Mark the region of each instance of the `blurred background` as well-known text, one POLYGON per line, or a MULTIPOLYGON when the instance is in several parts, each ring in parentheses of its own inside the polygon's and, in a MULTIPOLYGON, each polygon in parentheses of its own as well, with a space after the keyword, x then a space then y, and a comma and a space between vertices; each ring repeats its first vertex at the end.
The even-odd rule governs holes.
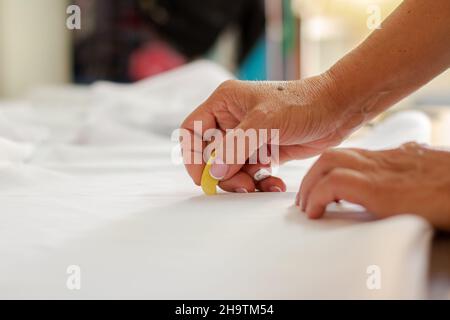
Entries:
MULTIPOLYGON (((379 6, 382 20, 399 4, 401 0, 243 0, 231 2, 226 0, 50 0, 0 0, 0 98, 19 98, 39 86, 69 84, 88 84, 101 80, 129 83, 153 76, 200 58, 205 58, 216 62, 232 72, 237 78, 247 80, 287 80, 310 76, 324 71, 367 36, 371 31, 367 26, 368 6, 375 5, 379 6), (81 8, 81 30, 70 30, 66 27, 67 7, 73 3, 81 8)), ((448 71, 408 100, 418 105, 429 104, 450 105, 450 75, 448 71)))

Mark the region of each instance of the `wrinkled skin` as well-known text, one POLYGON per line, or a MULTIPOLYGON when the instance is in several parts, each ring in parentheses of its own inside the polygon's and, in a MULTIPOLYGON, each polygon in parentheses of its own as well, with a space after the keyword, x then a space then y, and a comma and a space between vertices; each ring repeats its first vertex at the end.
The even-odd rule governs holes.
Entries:
MULTIPOLYGON (((305 158, 319 154, 324 150, 338 144, 358 126, 344 121, 338 121, 343 117, 335 112, 337 108, 334 98, 331 94, 333 82, 325 75, 316 77, 297 82, 247 82, 231 80, 224 83, 201 105, 187 117, 181 127, 190 130, 193 135, 194 121, 202 121, 204 131, 211 128, 216 128, 222 130, 240 128, 244 130, 249 129, 279 129, 279 156, 282 163, 290 160, 305 158)), ((268 192, 274 186, 285 192, 286 187, 280 179, 271 177, 260 185, 253 178, 253 174, 263 165, 251 164, 244 165, 232 164, 219 186, 226 191, 232 191, 244 188, 251 193, 257 189, 268 192)), ((187 171, 198 186, 204 166, 204 164, 186 164, 187 171)), ((182 151, 191 154, 204 151, 192 149, 182 151)))
POLYGON ((322 217, 327 204, 336 201, 343 200, 362 205, 379 218, 383 218, 402 213, 416 214, 425 218, 438 228, 450 230, 450 152, 431 148, 414 143, 408 143, 397 149, 382 151, 370 151, 358 149, 352 149, 330 150, 324 153, 314 165, 303 180, 296 202, 309 217, 315 219, 322 217))

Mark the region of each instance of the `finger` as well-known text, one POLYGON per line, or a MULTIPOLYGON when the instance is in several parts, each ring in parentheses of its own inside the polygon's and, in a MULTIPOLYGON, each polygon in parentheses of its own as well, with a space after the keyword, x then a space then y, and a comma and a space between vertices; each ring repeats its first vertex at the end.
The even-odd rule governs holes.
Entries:
POLYGON ((353 169, 357 171, 361 171, 368 167, 369 165, 366 159, 355 150, 349 150, 344 149, 340 150, 329 150, 323 153, 311 168, 303 179, 300 187, 298 200, 299 199, 301 209, 304 211, 308 203, 309 194, 318 181, 332 170, 336 168, 342 168, 353 169))
POLYGON ((227 180, 221 181, 218 186, 223 190, 228 192, 243 193, 250 193, 255 192, 255 184, 252 177, 246 173, 241 171, 234 175, 234 176, 227 180))
POLYGON ((180 134, 181 153, 183 159, 183 163, 188 173, 191 177, 195 184, 200 185, 201 183, 201 177, 207 160, 204 159, 204 153, 203 151, 206 146, 206 143, 199 140, 203 138, 194 137, 196 136, 193 132, 185 131, 180 134))
POLYGON ((206 162, 203 151, 207 144, 203 140, 203 136, 207 130, 216 129, 216 123, 214 115, 209 111, 207 102, 199 107, 186 118, 180 129, 180 140, 184 164, 188 173, 196 184, 200 186, 202 173, 206 162))
POLYGON ((282 164, 289 161, 293 160, 297 160, 306 159, 317 155, 324 151, 321 149, 305 145, 290 145, 286 146, 279 146, 279 163, 282 164))
POLYGON ((255 183, 263 180, 271 176, 272 174, 272 170, 270 164, 261 164, 257 163, 259 164, 247 164, 242 167, 242 171, 245 172, 251 176, 255 182, 255 183))
POLYGON ((180 128, 181 134, 180 140, 184 141, 181 145, 185 166, 189 174, 196 184, 200 186, 202 173, 205 167, 205 163, 209 160, 211 152, 215 149, 213 145, 209 152, 204 152, 206 147, 212 144, 219 144, 223 139, 223 130, 236 127, 240 121, 237 117, 242 117, 243 112, 239 106, 232 105, 227 97, 231 91, 234 94, 240 94, 241 86, 230 80, 221 84, 210 97, 189 115, 184 121, 180 128), (214 141, 212 143, 207 141, 214 141))
POLYGON ((248 164, 243 167, 242 171, 248 173, 253 179, 255 183, 257 189, 263 192, 286 192, 286 186, 284 182, 280 178, 272 176, 271 168, 269 165, 257 164, 248 164))
POLYGON ((261 191, 264 192, 286 192, 286 186, 282 179, 278 177, 271 176, 263 180, 256 183, 256 188, 261 191))
POLYGON ((370 182, 363 173, 348 169, 339 168, 333 170, 319 181, 312 189, 306 210, 307 215, 312 219, 317 219, 323 216, 324 213, 328 204, 333 202, 337 199, 344 200, 367 208, 371 207, 371 199, 373 195, 370 182))

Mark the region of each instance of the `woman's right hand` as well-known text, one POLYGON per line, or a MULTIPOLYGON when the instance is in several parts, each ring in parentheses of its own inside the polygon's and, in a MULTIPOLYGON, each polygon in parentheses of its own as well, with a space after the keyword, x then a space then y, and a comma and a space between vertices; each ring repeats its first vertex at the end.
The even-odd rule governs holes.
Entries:
MULTIPOLYGON (((181 127, 191 133, 191 137, 203 135, 207 129, 217 129, 224 133, 228 129, 240 129, 244 130, 255 129, 279 129, 279 162, 305 158, 319 154, 326 149, 337 145, 364 121, 364 116, 361 112, 351 113, 339 98, 338 85, 329 72, 321 75, 303 80, 286 82, 248 82, 231 80, 223 83, 209 98, 186 118, 181 127), (194 122, 201 122, 201 132, 194 132, 194 122)), ((219 186, 226 191, 235 192, 252 192, 256 190, 276 192, 285 191, 286 187, 280 179, 271 176, 263 180, 255 179, 255 174, 262 168, 271 165, 237 163, 236 154, 231 158, 226 157, 226 147, 223 142, 216 150, 216 157, 210 171, 211 175, 220 180, 219 186)), ((191 143, 182 145, 186 168, 195 183, 199 185, 207 157, 202 156, 202 163, 193 163, 194 154, 204 152, 210 142, 204 141, 196 149, 191 143)), ((246 143, 245 159, 256 152, 246 143)))

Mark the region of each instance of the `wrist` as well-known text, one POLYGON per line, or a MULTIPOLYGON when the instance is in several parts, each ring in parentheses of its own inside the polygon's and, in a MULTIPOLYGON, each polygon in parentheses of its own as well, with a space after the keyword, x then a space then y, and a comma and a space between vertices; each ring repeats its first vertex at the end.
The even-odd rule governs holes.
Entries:
POLYGON ((387 103, 390 91, 381 88, 382 82, 373 77, 370 72, 364 71, 355 64, 351 65, 343 61, 340 61, 324 73, 324 77, 328 78, 330 95, 335 102, 336 107, 341 116, 339 119, 343 122, 344 126, 357 128, 374 118, 388 107, 387 103))

